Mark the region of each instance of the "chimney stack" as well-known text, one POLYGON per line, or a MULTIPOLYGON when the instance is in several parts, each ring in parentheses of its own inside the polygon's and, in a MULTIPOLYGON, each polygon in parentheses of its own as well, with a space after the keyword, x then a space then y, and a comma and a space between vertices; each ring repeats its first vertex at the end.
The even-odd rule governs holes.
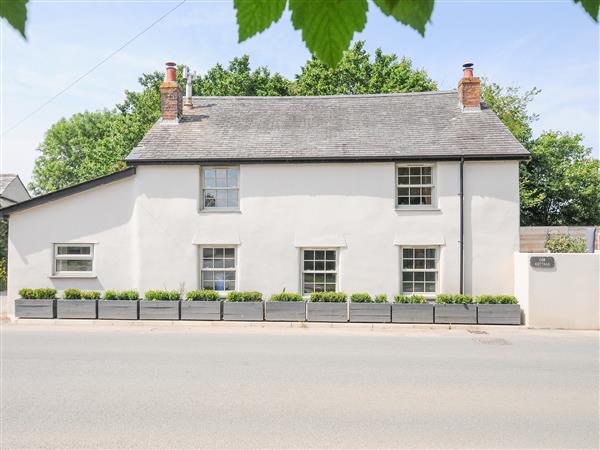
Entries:
POLYGON ((480 104, 480 78, 474 77, 473 70, 473 63, 465 63, 463 66, 463 77, 459 82, 458 87, 459 103, 463 111, 476 111, 481 109, 480 104))
POLYGON ((160 86, 161 114, 162 120, 166 122, 179 122, 182 115, 182 97, 179 85, 176 80, 176 64, 173 62, 167 62, 165 81, 160 86))

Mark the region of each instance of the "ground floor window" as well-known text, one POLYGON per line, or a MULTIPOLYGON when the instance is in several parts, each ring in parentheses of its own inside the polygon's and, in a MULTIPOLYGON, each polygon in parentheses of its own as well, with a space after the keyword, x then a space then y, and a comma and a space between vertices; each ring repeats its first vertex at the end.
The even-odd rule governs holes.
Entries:
POLYGON ((201 249, 201 283, 202 289, 207 289, 219 291, 233 291, 236 287, 236 249, 233 247, 205 247, 201 249))
POLYGON ((93 270, 93 244, 54 244, 54 263, 53 265, 55 274, 82 273, 91 273, 93 270))
POLYGON ((401 263, 402 270, 401 274, 402 278, 402 292, 406 294, 432 294, 437 291, 438 269, 438 264, 437 259, 439 250, 435 247, 403 247, 401 251, 402 260, 401 263))
POLYGON ((303 266, 302 277, 302 288, 304 294, 309 294, 313 292, 334 292, 337 288, 337 250, 333 249, 302 249, 302 262, 303 266))

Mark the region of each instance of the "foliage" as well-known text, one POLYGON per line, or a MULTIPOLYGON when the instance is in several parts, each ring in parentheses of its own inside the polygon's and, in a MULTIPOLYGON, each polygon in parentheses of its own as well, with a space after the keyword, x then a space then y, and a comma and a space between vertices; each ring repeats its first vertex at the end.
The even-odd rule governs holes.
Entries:
POLYGON ((5 218, 1 218, 0 221, 0 259, 7 259, 8 253, 8 220, 5 218))
POLYGON ((418 304, 427 303, 427 299, 423 296, 419 295, 413 295, 409 296, 401 294, 399 294, 394 297, 394 302, 397 303, 403 303, 418 304))
POLYGON ((21 298, 28 299, 56 299, 56 289, 50 288, 36 288, 38 289, 22 288, 18 293, 21 298))
POLYGON ((195 290, 193 291, 189 291, 186 296, 187 300, 194 301, 219 301, 220 299, 218 292, 211 290, 195 290))
POLYGON ((586 241, 584 238, 567 235, 563 235, 555 234, 551 235, 549 234, 545 243, 545 249, 551 253, 587 253, 587 246, 586 241))
POLYGON ((226 301, 229 302, 258 302, 262 301, 262 293, 253 291, 249 292, 230 292, 227 294, 226 301))
POLYGON ((436 297, 435 302, 439 304, 469 304, 473 303, 473 299, 471 296, 460 294, 441 294, 436 297))
POLYGON ((145 291, 144 298, 147 301, 164 301, 162 300, 175 301, 180 300, 181 296, 180 291, 154 290, 145 291))
POLYGON ((10 25, 21 34, 23 38, 26 38, 25 29, 27 18, 27 6, 28 0, 0 0, 0 17, 5 18, 10 25))
POLYGON ((481 304, 518 304, 517 298, 513 296, 503 295, 481 295, 476 297, 476 303, 481 304))
POLYGON ((374 302, 377 303, 387 303, 388 299, 386 294, 379 294, 374 297, 374 302))
POLYGON ((81 291, 80 295, 81 299, 94 300, 100 299, 101 297, 100 292, 96 291, 81 291))
POLYGON ((347 295, 342 292, 312 292, 310 295, 310 302, 322 302, 341 303, 347 301, 347 295))
POLYGON ((303 296, 297 293, 293 293, 281 292, 283 293, 273 294, 270 299, 271 302, 300 302, 304 301, 304 300, 303 296))
POLYGON ((521 166, 521 180, 522 224, 527 225, 594 225, 600 223, 600 161, 593 158, 590 149, 581 145, 582 135, 548 131, 539 136, 531 145, 531 159, 521 166))
POLYGON ((392 93, 432 91, 437 89, 437 85, 427 74, 423 69, 417 70, 412 67, 412 61, 406 57, 400 59, 394 54, 384 54, 380 49, 376 49, 373 61, 364 47, 364 41, 357 41, 353 47, 344 53, 340 62, 335 68, 331 68, 315 58, 308 61, 296 78, 296 82, 293 88, 294 95, 327 95, 392 93))
POLYGON ((0 258, 0 291, 5 291, 7 288, 7 262, 6 258, 0 258))
POLYGON ((62 298, 68 300, 77 299, 81 299, 81 291, 78 289, 66 289, 63 293, 62 298))
POLYGON ((373 301, 372 297, 369 294, 365 293, 355 293, 357 294, 352 294, 350 298, 351 302, 358 303, 372 303, 373 301))
POLYGON ((104 293, 104 300, 139 300, 139 294, 136 290, 117 291, 109 290, 104 293))

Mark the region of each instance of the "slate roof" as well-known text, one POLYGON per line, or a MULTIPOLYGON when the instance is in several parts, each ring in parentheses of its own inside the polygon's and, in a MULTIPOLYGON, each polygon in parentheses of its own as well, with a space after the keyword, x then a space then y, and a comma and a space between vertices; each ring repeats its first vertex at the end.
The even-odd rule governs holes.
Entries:
POLYGON ((176 124, 158 121, 126 158, 129 163, 160 162, 294 160, 375 160, 437 158, 455 158, 463 155, 467 158, 526 158, 529 154, 487 106, 474 112, 463 112, 459 106, 457 91, 439 91, 423 93, 341 96, 284 97, 193 97, 193 110, 185 112, 181 122, 176 124))
POLYGON ((0 174, 0 194, 2 194, 8 186, 17 176, 16 174, 0 174))

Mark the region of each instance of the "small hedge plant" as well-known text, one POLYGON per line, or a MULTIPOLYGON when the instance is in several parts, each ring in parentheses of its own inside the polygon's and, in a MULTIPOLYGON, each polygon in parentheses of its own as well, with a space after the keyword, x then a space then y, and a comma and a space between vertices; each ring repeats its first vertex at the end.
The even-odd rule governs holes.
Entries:
POLYGON ((341 303, 347 301, 347 295, 342 292, 312 292, 310 295, 310 302, 324 302, 341 303))
POLYGON ((300 302, 304 301, 304 299, 302 295, 295 293, 290 293, 282 292, 284 293, 273 294, 270 299, 271 302, 300 302))
POLYGON ((369 294, 365 293, 355 293, 357 294, 352 294, 350 297, 351 302, 358 303, 372 303, 373 301, 372 297, 369 294))
POLYGON ((258 302, 262 301, 262 293, 253 291, 249 292, 230 292, 227 294, 226 301, 229 302, 258 302))
POLYGON ((186 299, 189 301, 220 301, 220 297, 217 291, 211 290, 195 290, 187 292, 186 299))
POLYGON ((388 301, 387 295, 385 294, 379 294, 374 297, 374 302, 377 303, 387 303, 388 301))
POLYGON ((469 304, 473 303, 473 299, 471 296, 460 294, 441 294, 436 297, 435 302, 439 304, 469 304))
POLYGON ((179 291, 154 290, 149 290, 151 291, 146 291, 144 295, 144 299, 148 301, 160 301, 164 300, 173 301, 177 301, 181 299, 181 295, 179 291))
POLYGON ((27 288, 22 288, 18 293, 21 298, 26 299, 56 299, 56 289, 50 288, 39 288, 35 289, 27 288))
POLYGON ((545 244, 545 249, 551 253, 587 253, 587 246, 586 241, 584 238, 567 235, 553 234, 555 235, 548 235, 545 244))
POLYGON ((101 298, 101 296, 100 292, 96 291, 82 291, 81 294, 81 299, 92 300, 97 300, 101 298))
POLYGON ((481 304, 518 304, 518 300, 514 296, 502 295, 481 295, 476 298, 476 303, 481 304))
POLYGON ((420 295, 410 295, 410 296, 402 294, 399 294, 394 297, 394 302, 396 303, 413 304, 422 304, 427 303, 427 299, 424 296, 420 295))
POLYGON ((105 292, 104 297, 105 300, 139 300, 139 293, 134 290, 118 291, 114 291, 110 290, 105 292))

